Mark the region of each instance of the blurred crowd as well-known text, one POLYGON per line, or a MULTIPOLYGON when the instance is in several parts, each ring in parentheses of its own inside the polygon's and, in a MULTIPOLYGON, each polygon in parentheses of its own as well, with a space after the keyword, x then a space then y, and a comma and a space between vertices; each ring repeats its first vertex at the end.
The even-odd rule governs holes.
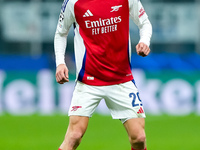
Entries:
MULTIPOLYGON (((9 55, 9 54, 20 55, 39 55, 44 54, 53 55, 53 40, 57 22, 61 6, 63 0, 0 0, 0 55, 4 54, 9 55)), ((146 10, 153 25, 153 29, 154 33, 152 38, 151 47, 152 52, 159 53, 165 52, 180 53, 197 52, 198 54, 200 50, 198 50, 200 41, 199 35, 200 31, 199 26, 199 12, 198 10, 200 2, 196 0, 142 0, 144 7, 149 5, 146 10)), ((131 22, 131 29, 130 33, 132 37, 132 42, 133 48, 138 40, 137 28, 131 22)), ((69 35, 68 41, 68 47, 67 52, 73 52, 73 28, 69 35)))

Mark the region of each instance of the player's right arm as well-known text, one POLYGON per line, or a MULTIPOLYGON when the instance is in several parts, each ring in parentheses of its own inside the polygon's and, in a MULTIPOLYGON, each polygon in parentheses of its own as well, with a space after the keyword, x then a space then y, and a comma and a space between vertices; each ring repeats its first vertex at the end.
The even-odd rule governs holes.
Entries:
POLYGON ((67 37, 69 30, 71 26, 75 20, 73 16, 73 5, 70 0, 64 0, 59 18, 55 35, 54 40, 54 45, 56 64, 56 81, 61 84, 62 84, 69 81, 68 73, 68 69, 65 63, 65 54, 67 43, 67 37))

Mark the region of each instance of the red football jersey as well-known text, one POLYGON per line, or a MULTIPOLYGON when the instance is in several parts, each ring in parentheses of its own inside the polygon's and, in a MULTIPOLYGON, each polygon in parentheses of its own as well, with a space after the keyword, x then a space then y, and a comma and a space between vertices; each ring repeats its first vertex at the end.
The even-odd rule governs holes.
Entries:
POLYGON ((132 15, 133 19, 136 18, 134 21, 141 25, 143 20, 147 19, 146 11, 141 12, 141 8, 144 10, 141 4, 138 0, 108 0, 104 1, 100 0, 65 0, 63 4, 57 30, 58 34, 66 34, 73 23, 75 36, 74 42, 75 46, 75 53, 77 73, 77 80, 90 85, 97 85, 97 86, 118 84, 133 80, 129 57, 130 59, 129 22, 129 16, 132 15))

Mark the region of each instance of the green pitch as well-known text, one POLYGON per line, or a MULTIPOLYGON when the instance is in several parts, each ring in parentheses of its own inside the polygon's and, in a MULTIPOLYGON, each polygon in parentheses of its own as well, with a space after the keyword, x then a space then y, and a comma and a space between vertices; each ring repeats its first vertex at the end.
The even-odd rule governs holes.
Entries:
MULTIPOLYGON (((68 117, 59 115, 53 116, 40 116, 38 115, 21 117, 17 117, 5 115, 6 116, 0 116, 0 150, 57 150, 63 139, 67 127, 68 121, 68 117)), ((147 116, 146 122, 146 126, 147 142, 148 150, 194 150, 200 148, 200 117, 195 115, 191 115, 183 117, 173 117, 164 115, 162 116, 147 116)), ((90 120, 88 129, 86 133, 78 150, 130 150, 130 146, 129 144, 127 135, 123 126, 119 120, 113 120, 108 116, 104 116, 94 115, 90 120)))

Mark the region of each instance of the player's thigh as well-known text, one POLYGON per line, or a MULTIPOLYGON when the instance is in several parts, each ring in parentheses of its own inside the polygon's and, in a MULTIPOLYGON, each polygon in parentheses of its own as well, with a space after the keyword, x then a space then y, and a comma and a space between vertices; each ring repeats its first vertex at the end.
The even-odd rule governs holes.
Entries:
POLYGON ((87 128, 89 120, 89 117, 83 116, 70 116, 69 120, 69 124, 67 132, 76 132, 78 134, 84 134, 87 128))
POLYGON ((135 139, 139 138, 140 137, 145 137, 145 119, 143 118, 134 118, 127 120, 124 124, 124 126, 130 138, 135 139))

